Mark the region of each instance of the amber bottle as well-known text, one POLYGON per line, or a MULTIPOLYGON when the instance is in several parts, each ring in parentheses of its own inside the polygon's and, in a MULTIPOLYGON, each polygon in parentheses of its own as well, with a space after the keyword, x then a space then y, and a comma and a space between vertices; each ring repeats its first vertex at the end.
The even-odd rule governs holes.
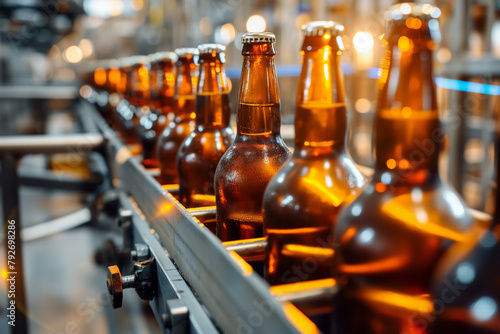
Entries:
POLYGON ((497 123, 497 129, 495 146, 496 164, 496 181, 495 212, 489 229, 478 234, 478 238, 471 238, 470 242, 452 247, 441 260, 435 273, 434 278, 433 300, 435 301, 435 309, 431 316, 425 317, 419 314, 417 319, 424 326, 429 325, 433 334, 489 334, 500 333, 500 186, 500 162, 499 158, 500 148, 500 133, 497 123))
POLYGON ((197 64, 198 52, 197 48, 181 48, 174 51, 178 57, 176 64, 176 79, 174 99, 174 110, 175 118, 165 129, 158 140, 157 149, 157 153, 160 171, 160 179, 163 184, 178 184, 177 159, 178 150, 181 144, 194 129, 195 111, 195 98, 197 82, 197 72, 198 68, 197 64))
POLYGON ((139 138, 142 146, 143 164, 146 168, 154 168, 158 167, 157 151, 156 148, 159 136, 168 124, 168 115, 172 112, 174 87, 175 80, 173 70, 175 61, 178 59, 174 52, 159 52, 149 56, 150 64, 150 92, 149 107, 144 113, 139 121, 139 138))
POLYGON ((382 61, 378 101, 374 124, 375 173, 372 180, 359 197, 341 211, 334 229, 335 258, 336 274, 340 280, 347 283, 344 302, 339 309, 343 314, 339 317, 343 333, 427 333, 415 321, 414 312, 432 312, 432 302, 429 297, 431 274, 438 260, 451 244, 465 240, 474 223, 463 202, 451 187, 442 182, 438 173, 438 158, 443 136, 438 115, 432 65, 433 35, 438 10, 427 4, 413 4, 405 3, 396 5, 387 12, 388 32, 385 38, 388 44, 385 57, 382 61))
POLYGON ((242 36, 243 47, 242 51, 243 59, 243 66, 240 84, 237 126, 237 134, 234 142, 221 159, 215 175, 217 232, 220 239, 224 241, 258 237, 262 237, 263 231, 262 201, 265 189, 270 180, 289 158, 291 154, 282 139, 280 133, 281 120, 280 113, 280 98, 274 60, 275 52, 275 36, 271 33, 247 33, 242 36))
POLYGON ((117 110, 121 119, 121 132, 124 139, 127 144, 134 144, 138 143, 138 132, 137 126, 141 115, 143 111, 142 107, 147 105, 149 98, 149 73, 147 57, 143 56, 133 56, 125 59, 123 63, 122 82, 119 90, 123 89, 123 98, 117 106, 117 110))
POLYGON ((198 47, 200 54, 199 59, 200 71, 196 96, 196 126, 194 131, 188 136, 179 149, 177 160, 177 164, 179 176, 179 192, 180 202, 187 207, 211 205, 215 202, 214 181, 215 172, 220 159, 227 149, 233 142, 234 134, 230 124, 230 109, 228 85, 224 66, 225 62, 225 46, 218 44, 203 44, 198 47))
POLYGON ((331 277, 333 268, 331 257, 325 256, 332 247, 331 232, 341 208, 359 194, 366 181, 346 151, 345 143, 347 127, 346 99, 340 65, 342 25, 329 21, 318 21, 308 23, 301 28, 304 39, 301 52, 303 57, 298 89, 295 114, 295 150, 290 161, 273 177, 266 190, 264 197, 264 230, 267 240, 265 267, 265 277, 271 285, 331 277))

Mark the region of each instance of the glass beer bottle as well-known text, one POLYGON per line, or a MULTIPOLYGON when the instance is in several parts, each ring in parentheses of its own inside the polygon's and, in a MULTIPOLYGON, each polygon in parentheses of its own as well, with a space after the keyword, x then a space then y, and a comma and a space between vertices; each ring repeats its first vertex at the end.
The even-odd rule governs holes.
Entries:
POLYGON ((438 159, 443 136, 438 114, 432 64, 434 43, 433 38, 438 22, 439 10, 431 5, 403 3, 393 6, 386 14, 388 33, 385 38, 389 46, 381 63, 378 103, 374 121, 375 172, 371 182, 355 200, 341 211, 334 229, 335 261, 335 270, 340 280, 346 281, 345 300, 340 309, 341 332, 358 333, 412 333, 422 330, 412 315, 417 311, 432 312, 432 302, 429 297, 431 274, 438 260, 447 248, 455 242, 463 242, 474 226, 474 222, 461 199, 451 187, 442 182, 438 173, 438 159))
POLYGON ((265 189, 270 180, 289 158, 291 154, 281 137, 280 130, 281 123, 279 90, 274 60, 275 52, 275 36, 271 33, 247 33, 242 36, 243 47, 242 51, 243 59, 243 65, 240 86, 236 137, 234 142, 221 159, 215 173, 217 235, 222 241, 226 241, 259 237, 263 236, 262 200, 265 189))
POLYGON ((178 149, 187 136, 194 130, 195 108, 195 98, 197 82, 197 72, 198 68, 197 64, 198 52, 197 48, 181 48, 174 51, 178 57, 176 64, 176 81, 174 99, 174 111, 175 117, 173 121, 167 126, 158 140, 157 149, 157 155, 159 163, 160 173, 160 179, 163 184, 178 184, 177 159, 178 149))
POLYGON ((478 233, 477 238, 472 237, 466 245, 452 246, 440 262, 434 276, 433 298, 436 305, 435 311, 432 317, 425 317, 421 316, 417 319, 424 325, 429 324, 432 334, 489 334, 500 333, 500 229, 500 177, 500 132, 497 123, 497 129, 495 146, 496 164, 496 183, 495 208, 494 216, 489 228, 478 233))
POLYGON ((137 56, 129 57, 123 60, 122 76, 120 90, 123 89, 123 99, 117 104, 117 110, 120 116, 122 133, 124 140, 126 144, 137 144, 138 140, 136 123, 138 123, 138 117, 135 104, 137 104, 136 98, 134 90, 135 88, 137 77, 134 73, 138 68, 138 62, 139 60, 137 56))
POLYGON ((174 84, 175 80, 173 72, 173 68, 177 57, 174 52, 159 52, 149 56, 151 66, 150 73, 150 92, 149 109, 144 113, 139 121, 139 129, 140 142, 142 146, 143 164, 146 168, 154 168, 158 167, 157 151, 156 148, 159 136, 168 124, 168 114, 171 112, 173 100, 174 84), (171 80, 163 80, 168 77, 171 80))
POLYGON ((271 285, 332 277, 332 257, 323 256, 332 248, 331 232, 341 207, 356 197, 365 185, 366 180, 346 151, 345 141, 347 128, 346 100, 340 63, 342 46, 340 38, 344 29, 342 25, 329 21, 318 21, 308 23, 301 28, 304 39, 301 52, 303 57, 298 89, 295 116, 295 150, 290 161, 273 177, 265 192, 263 205, 264 209, 264 233, 267 239, 265 266, 265 277, 271 285), (313 266, 307 261, 314 261, 313 266))
POLYGON ((224 66, 225 62, 225 46, 218 44, 203 44, 198 47, 200 53, 199 60, 200 69, 196 99, 196 125, 195 129, 180 146, 177 159, 177 164, 179 176, 179 200, 185 207, 211 205, 215 202, 214 177, 219 160, 233 141, 234 134, 230 124, 230 108, 228 84, 224 66))

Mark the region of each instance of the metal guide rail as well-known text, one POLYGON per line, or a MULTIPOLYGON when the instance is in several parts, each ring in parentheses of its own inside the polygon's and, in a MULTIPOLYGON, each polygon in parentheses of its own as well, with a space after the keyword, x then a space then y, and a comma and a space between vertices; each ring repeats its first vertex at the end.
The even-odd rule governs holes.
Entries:
POLYGON ((134 275, 122 276, 118 268, 110 267, 108 274, 108 285, 114 306, 120 306, 124 288, 134 287, 142 299, 150 300, 150 304, 163 333, 215 333, 221 331, 227 333, 318 333, 318 329, 311 320, 298 309, 306 310, 313 304, 322 303, 330 306, 338 288, 334 279, 321 280, 316 284, 288 284, 278 289, 272 289, 252 268, 245 260, 263 259, 264 239, 257 239, 223 244, 201 221, 205 217, 213 218, 213 210, 187 210, 143 168, 89 103, 82 101, 80 114, 91 121, 104 138, 107 159, 111 173, 112 183, 122 191, 120 197, 121 210, 120 219, 125 236, 124 245, 132 249, 132 258, 137 261, 134 265, 134 275))

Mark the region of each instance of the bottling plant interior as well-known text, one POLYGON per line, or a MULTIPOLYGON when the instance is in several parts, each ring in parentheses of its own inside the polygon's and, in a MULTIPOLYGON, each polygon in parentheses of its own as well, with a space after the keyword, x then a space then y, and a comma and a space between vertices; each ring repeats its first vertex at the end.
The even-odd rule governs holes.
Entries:
POLYGON ((3 227, 0 233, 0 332, 17 334, 144 333, 200 334, 204 333, 449 334, 500 334, 500 159, 500 0, 444 0, 407 2, 388 0, 207 0, 0 0, 0 180, 3 227))

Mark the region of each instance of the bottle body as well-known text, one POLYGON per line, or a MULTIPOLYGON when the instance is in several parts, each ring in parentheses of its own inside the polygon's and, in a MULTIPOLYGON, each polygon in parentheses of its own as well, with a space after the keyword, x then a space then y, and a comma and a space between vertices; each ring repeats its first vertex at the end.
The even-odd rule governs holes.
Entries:
POLYGON ((175 79, 173 78, 173 63, 176 59, 175 53, 170 52, 161 52, 149 56, 151 63, 150 80, 151 84, 149 109, 142 116, 139 122, 140 132, 139 130, 140 142, 142 146, 143 164, 146 168, 157 168, 159 165, 157 154, 157 142, 161 134, 169 123, 168 118, 168 114, 172 112, 175 79))
POLYGON ((200 125, 188 136, 179 149, 178 157, 179 187, 179 199, 181 203, 187 207, 213 205, 215 201, 214 178, 216 169, 220 159, 233 142, 234 134, 229 122, 229 98, 227 93, 223 94, 197 94, 196 99, 197 112, 218 113, 226 115, 225 120, 220 122, 217 126, 200 125))
POLYGON ((250 135, 237 136, 233 145, 229 148, 221 159, 216 171, 217 229, 217 234, 221 240, 226 241, 262 237, 263 231, 262 200, 264 192, 270 180, 285 163, 289 159, 290 153, 281 137, 277 137, 270 134, 250 135))
POLYGON ((415 314, 431 315, 434 306, 430 297, 430 278, 438 260, 453 243, 463 242, 474 227, 474 222, 462 200, 452 188, 442 182, 438 173, 438 158, 443 136, 439 122, 432 69, 432 50, 433 46, 428 23, 431 18, 432 5, 399 4, 393 7, 391 13, 397 12, 390 22, 387 57, 382 62, 382 72, 379 81, 379 98, 374 123, 375 173, 369 185, 351 204, 342 210, 334 229, 335 273, 338 278, 347 282, 342 308, 339 315, 341 332, 387 333, 414 332, 426 333, 427 329, 421 327, 415 318, 415 314))
POLYGON ((242 53, 244 57, 243 62, 238 109, 237 134, 234 143, 225 153, 218 164, 215 176, 217 236, 223 241, 263 237, 263 225, 262 204, 264 192, 270 180, 289 158, 291 154, 282 139, 280 133, 280 106, 278 85, 274 62, 274 46, 275 36, 269 33, 256 33, 254 34, 245 34, 242 39, 244 43, 242 53))
POLYGON ((299 83, 295 116, 295 151, 290 161, 274 176, 266 190, 264 200, 265 233, 267 241, 265 256, 265 278, 272 285, 332 277, 333 272, 331 232, 341 208, 357 196, 365 184, 365 178, 355 165, 345 150, 345 140, 347 128, 347 115, 342 75, 339 64, 341 46, 337 44, 335 37, 340 36, 343 27, 330 21, 324 22, 318 21, 305 24, 302 29, 304 35, 302 70, 299 83))
POLYGON ((181 144, 194 129, 195 123, 195 98, 197 79, 197 69, 196 60, 198 52, 197 49, 188 48, 184 49, 176 49, 176 53, 178 57, 176 64, 176 78, 173 110, 175 117, 173 121, 168 124, 158 140, 157 147, 157 153, 160 171, 160 181, 164 184, 177 184, 179 180, 177 168, 177 158, 178 150, 181 144))
POLYGON ((214 177, 217 165, 220 159, 232 142, 234 135, 230 123, 230 109, 228 83, 224 67, 225 61, 225 46, 218 44, 202 44, 197 47, 200 53, 199 60, 200 71, 196 96, 196 128, 181 145, 177 159, 177 164, 179 176, 179 200, 185 207, 215 205, 214 177))

